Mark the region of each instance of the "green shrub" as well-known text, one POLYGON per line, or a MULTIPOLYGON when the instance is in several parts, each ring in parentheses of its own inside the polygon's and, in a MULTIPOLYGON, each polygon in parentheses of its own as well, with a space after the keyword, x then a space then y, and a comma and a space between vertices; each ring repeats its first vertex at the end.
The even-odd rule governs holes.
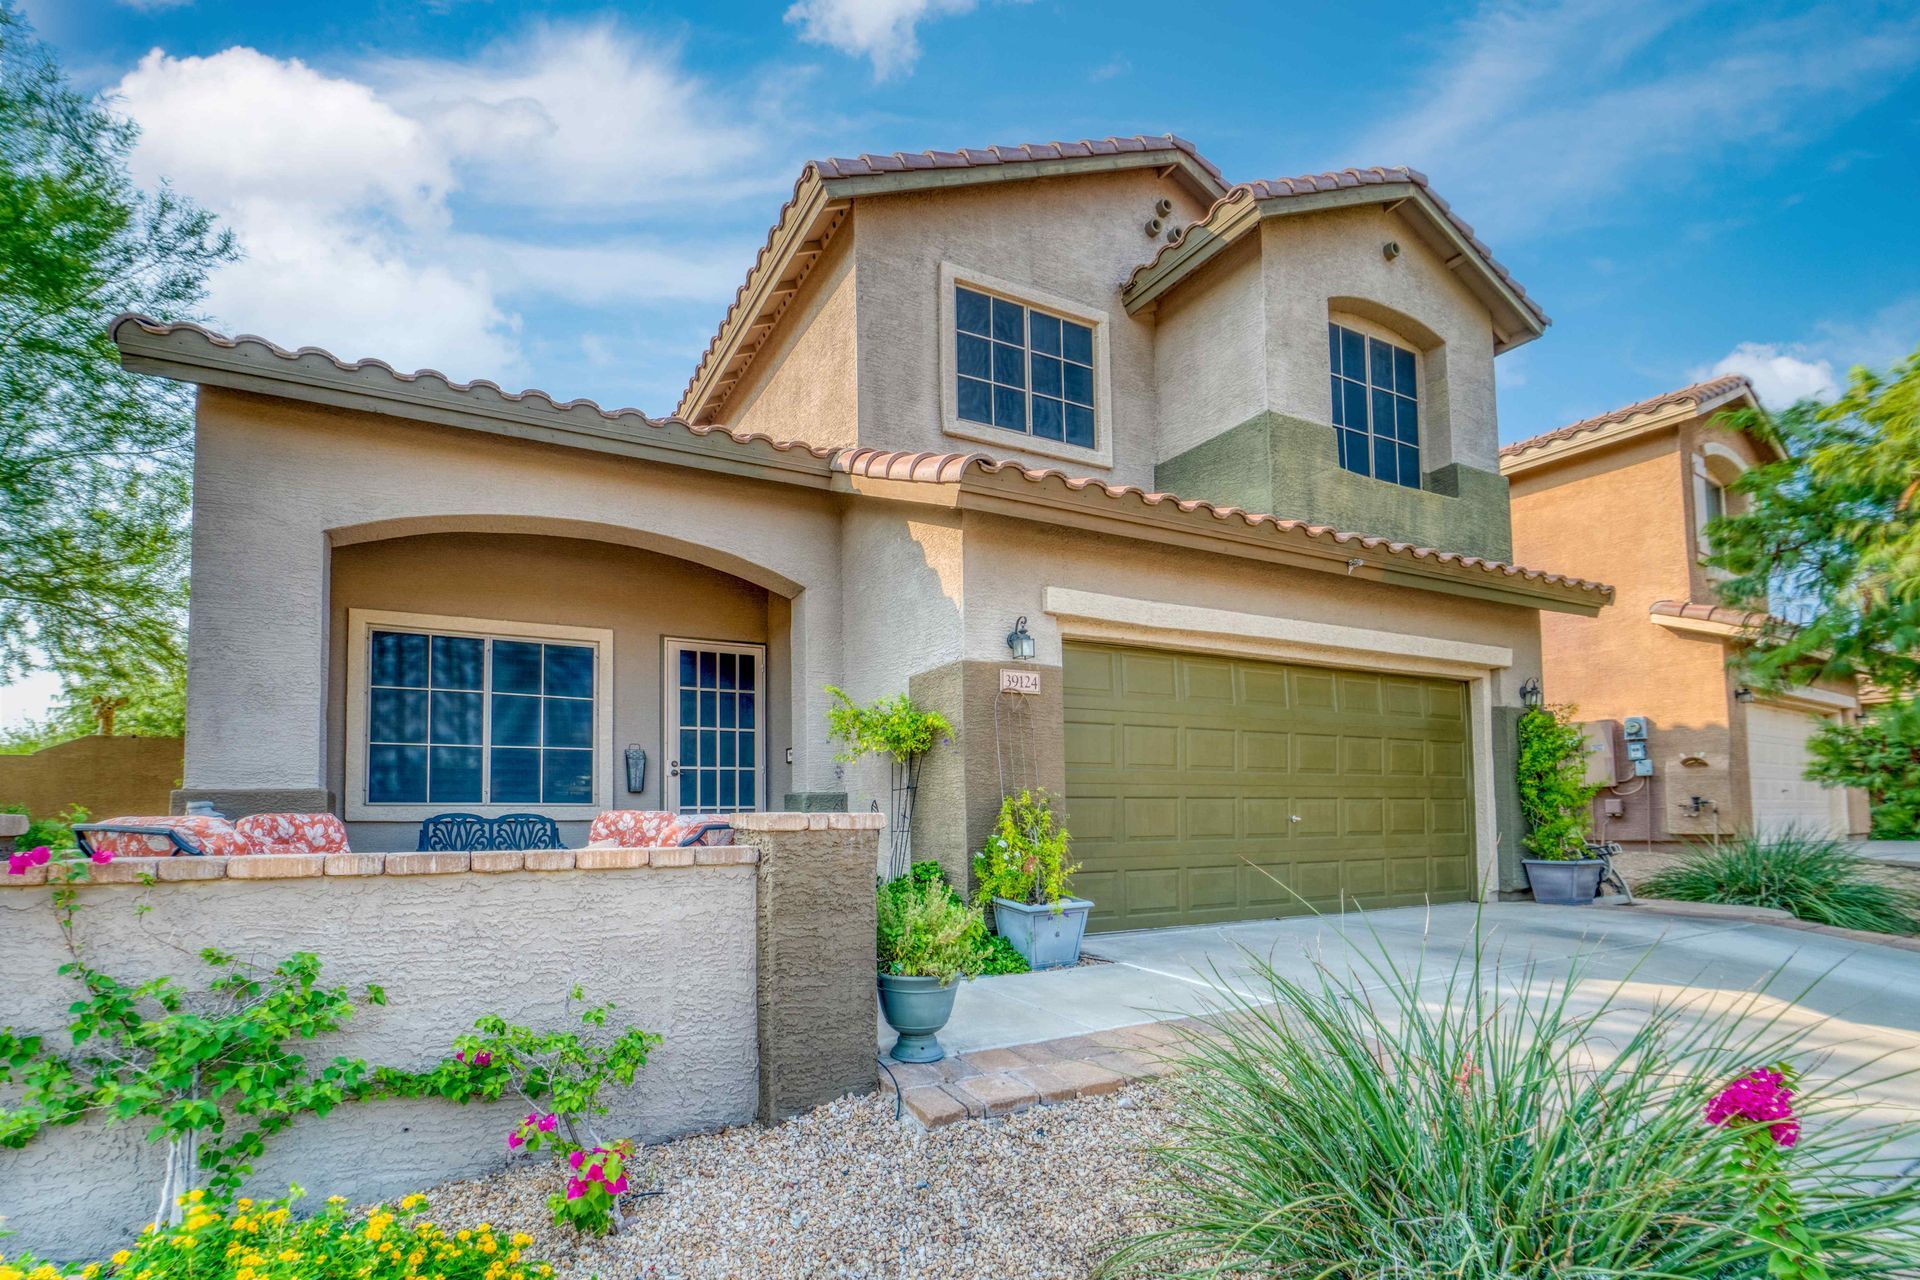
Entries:
POLYGON ((907 695, 878 699, 864 707, 855 704, 843 690, 829 685, 825 690, 835 701, 828 711, 829 735, 844 745, 837 759, 851 763, 871 754, 884 754, 903 764, 930 751, 936 740, 951 741, 951 724, 939 713, 923 711, 907 695))
POLYGON ((133 1280, 317 1280, 321 1277, 355 1277, 361 1280, 406 1280, 426 1273, 442 1280, 540 1280, 553 1275, 553 1266, 525 1255, 535 1240, 526 1234, 501 1234, 485 1222, 471 1228, 441 1227, 423 1216, 429 1206, 422 1195, 406 1196, 397 1206, 375 1205, 364 1214, 349 1212, 342 1197, 333 1197, 312 1216, 294 1216, 301 1192, 296 1186, 285 1199, 263 1204, 239 1199, 230 1214, 215 1209, 197 1192, 180 1198, 182 1221, 175 1227, 143 1234, 135 1244, 101 1263, 56 1267, 24 1254, 10 1261, 0 1252, 0 1279, 48 1280, 68 1276, 129 1278, 133 1280))
POLYGON ((920 863, 904 876, 877 886, 877 961, 880 972, 894 975, 938 977, 944 985, 962 977, 978 976, 985 966, 981 943, 984 927, 979 912, 967 906, 938 874, 937 864, 920 863), (931 876, 920 869, 931 864, 935 869, 931 876))
POLYGON ((1599 787, 1586 781, 1586 740, 1578 725, 1571 721, 1572 707, 1532 707, 1521 716, 1518 727, 1518 783, 1521 808, 1528 830, 1521 843, 1537 859, 1566 860, 1586 857, 1584 841, 1591 828, 1591 802, 1599 787))
POLYGON ((1716 846, 1703 844, 1690 849, 1679 863, 1652 875, 1636 887, 1646 896, 1685 901, 1783 909, 1800 919, 1838 927, 1896 934, 1920 932, 1920 896, 1874 879, 1871 865, 1834 839, 1791 832, 1768 839, 1746 834, 1716 846))
POLYGON ((1058 823, 1047 792, 1024 790, 1004 799, 994 831, 975 858, 976 904, 984 906, 996 897, 1019 903, 1056 906, 1069 892, 1069 880, 1079 867, 1067 861, 1071 837, 1058 823))
MULTIPOLYGON (((983 916, 976 914, 978 927, 972 934, 980 965, 979 973, 984 976, 1025 973, 1030 967, 1023 956, 1004 938, 988 932, 983 916)), ((913 863, 908 875, 882 883, 880 894, 897 896, 908 891, 911 885, 937 885, 957 903, 964 906, 964 900, 952 886, 940 864, 932 859, 913 863)), ((881 942, 882 951, 886 949, 888 942, 883 938, 881 942)), ((888 912, 882 908, 883 919, 888 912)))
MULTIPOLYGON (((1219 1038, 1195 1038, 1184 1051, 1190 1070, 1172 1080, 1173 1136, 1151 1156, 1149 1202, 1158 1222, 1105 1260, 1104 1275, 1297 1277, 1301 1280, 1578 1280, 1638 1276, 1755 1280, 1792 1274, 1860 1277, 1905 1274, 1920 1261, 1920 1185, 1888 1157, 1920 1140, 1920 1124, 1906 1117, 1885 1124, 1839 1094, 1795 1099, 1798 1147, 1782 1156, 1808 1170, 1790 1197, 1741 1158, 1748 1135, 1709 1117, 1708 1104, 1761 1066, 1814 1052, 1754 998, 1716 1014, 1667 1005, 1649 1012, 1575 991, 1578 973, 1552 984, 1499 973, 1477 944, 1447 976, 1363 959, 1359 974, 1322 970, 1303 986, 1250 955, 1253 976, 1220 993, 1219 1038)), ((1861 1093, 1901 1086, 1854 1071, 1845 1086, 1861 1093)))
MULTIPOLYGON (((27 832, 15 840, 15 850, 27 850, 42 845, 55 850, 77 848, 77 841, 72 830, 73 824, 87 821, 90 813, 78 804, 67 807, 57 818, 41 818, 31 819, 27 832)), ((27 810, 23 805, 0 807, 2 813, 27 814, 27 810)))
POLYGON ((1920 703, 1905 698, 1881 708, 1863 722, 1827 723, 1808 740, 1813 760, 1806 777, 1831 785, 1863 788, 1870 793, 1873 839, 1920 839, 1920 703))

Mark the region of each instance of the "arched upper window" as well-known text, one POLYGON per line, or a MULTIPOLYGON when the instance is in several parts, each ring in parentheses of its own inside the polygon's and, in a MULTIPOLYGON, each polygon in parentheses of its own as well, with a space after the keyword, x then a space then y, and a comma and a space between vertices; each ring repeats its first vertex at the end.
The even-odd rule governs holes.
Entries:
POLYGON ((1417 489, 1422 487, 1421 436, 1421 359, 1414 346, 1381 326, 1344 313, 1334 313, 1328 323, 1331 408, 1339 465, 1357 474, 1417 489))

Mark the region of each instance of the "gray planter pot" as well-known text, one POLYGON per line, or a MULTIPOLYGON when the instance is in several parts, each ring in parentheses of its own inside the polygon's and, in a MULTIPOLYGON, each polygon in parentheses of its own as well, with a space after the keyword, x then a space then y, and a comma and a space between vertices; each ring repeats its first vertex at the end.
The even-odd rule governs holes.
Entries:
POLYGON ((1597 895, 1603 863, 1599 859, 1555 860, 1522 859, 1535 902, 1552 905, 1591 906, 1597 895))
POLYGON ((889 1055, 897 1061, 922 1063, 939 1061, 946 1055, 935 1034, 949 1021, 958 987, 957 981, 943 985, 934 977, 892 975, 878 974, 878 990, 881 1010, 888 1024, 899 1036, 889 1055))
POLYGON ((995 897, 993 901, 996 929, 1036 970, 1077 964, 1092 901, 1066 897, 1053 906, 1021 903, 995 897))

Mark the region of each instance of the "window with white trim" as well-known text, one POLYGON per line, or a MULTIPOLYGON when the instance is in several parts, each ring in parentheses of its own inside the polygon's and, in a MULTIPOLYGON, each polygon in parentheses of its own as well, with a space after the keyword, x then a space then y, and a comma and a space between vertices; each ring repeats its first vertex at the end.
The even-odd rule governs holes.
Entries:
POLYGON ((953 300, 958 419, 1091 450, 1096 445, 1095 367, 1093 326, 957 283, 953 300))
POLYGON ((370 625, 365 634, 364 751, 359 752, 367 805, 591 805, 595 800, 600 645, 534 637, 420 629, 395 625, 370 625))
POLYGON ((1421 488, 1418 362, 1414 351, 1338 322, 1328 322, 1331 402, 1339 464, 1348 471, 1413 488, 1421 488))

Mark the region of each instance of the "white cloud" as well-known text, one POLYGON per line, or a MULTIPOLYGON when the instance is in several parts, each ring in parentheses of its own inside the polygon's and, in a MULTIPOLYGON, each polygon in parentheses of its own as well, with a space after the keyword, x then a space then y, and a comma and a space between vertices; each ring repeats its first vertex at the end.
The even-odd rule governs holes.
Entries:
POLYGON ((786 10, 785 21, 799 26, 802 40, 832 47, 851 56, 869 58, 877 80, 884 80, 911 69, 921 53, 916 30, 919 23, 939 17, 964 14, 974 9, 978 0, 798 0, 786 10))
POLYGON ((737 90, 718 90, 683 69, 681 48, 644 39, 605 19, 583 26, 535 25, 527 34, 491 47, 472 60, 384 59, 368 64, 365 72, 389 103, 431 131, 454 162, 492 202, 604 216, 632 208, 698 197, 707 183, 732 184, 759 154, 768 134, 736 104, 737 90))
POLYGON ((1705 380, 1732 374, 1743 374, 1751 381, 1761 402, 1771 408, 1780 409, 1806 398, 1832 399, 1839 389, 1832 363, 1828 359, 1810 358, 1778 345, 1748 342, 1740 344, 1710 367, 1693 371, 1696 380, 1705 380))
POLYGON ((692 251, 632 234, 632 219, 642 208, 689 220, 710 215, 713 196, 745 186, 764 198, 774 189, 753 168, 774 132, 752 124, 764 103, 736 104, 684 70, 680 48, 649 42, 609 21, 573 26, 541 25, 470 60, 385 59, 341 70, 236 47, 201 58, 150 52, 114 89, 120 107, 143 127, 132 167, 143 184, 164 180, 216 212, 237 234, 247 258, 215 273, 208 310, 226 329, 258 333, 285 344, 321 345, 346 358, 375 355, 403 368, 432 367, 458 378, 524 379, 528 365, 517 303, 544 298, 589 305, 668 299, 724 299, 751 256, 751 246, 691 233, 692 251), (580 234, 588 222, 619 222, 615 235, 580 234), (574 227, 556 244, 550 224, 558 217, 574 227))
POLYGON ((194 0, 116 0, 121 6, 141 12, 158 12, 186 6, 192 4, 194 0))
POLYGON ((1780 144, 1817 135, 1897 87, 1920 58, 1920 19, 1824 6, 1786 17, 1701 22, 1699 36, 1680 27, 1707 7, 1703 0, 1567 0, 1549 5, 1486 0, 1440 51, 1439 70, 1414 92, 1398 114, 1358 138, 1340 163, 1406 163, 1426 171, 1479 227, 1497 235, 1527 232, 1570 217, 1591 216, 1641 186, 1682 182, 1701 165, 1742 159, 1763 165, 1780 144))

